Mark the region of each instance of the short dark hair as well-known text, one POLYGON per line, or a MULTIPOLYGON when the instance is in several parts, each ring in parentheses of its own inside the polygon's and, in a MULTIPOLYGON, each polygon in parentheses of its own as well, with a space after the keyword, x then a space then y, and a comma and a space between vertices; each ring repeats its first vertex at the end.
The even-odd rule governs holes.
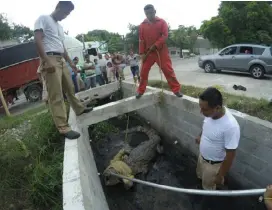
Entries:
POLYGON ((209 107, 214 108, 217 106, 222 106, 223 104, 223 98, 221 92, 217 89, 213 87, 208 87, 199 97, 201 100, 209 102, 208 103, 209 107))
POLYGON ((144 9, 144 10, 155 9, 153 5, 151 4, 149 4, 145 6, 144 9))
POLYGON ((74 3, 73 5, 72 1, 59 1, 56 7, 56 8, 67 9, 71 11, 74 10, 74 3))

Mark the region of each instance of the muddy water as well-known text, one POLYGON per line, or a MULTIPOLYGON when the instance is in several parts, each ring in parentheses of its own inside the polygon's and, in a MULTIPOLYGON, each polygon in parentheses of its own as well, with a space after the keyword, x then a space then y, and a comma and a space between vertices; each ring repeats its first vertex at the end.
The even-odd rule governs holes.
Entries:
MULTIPOLYGON (((102 178, 101 180, 102 185, 110 208, 110 210, 196 210, 206 210, 210 209, 219 210, 263 210, 265 209, 263 204, 257 202, 257 198, 244 198, 206 197, 196 196, 167 191, 137 184, 130 190, 126 191, 122 184, 109 187, 104 186, 102 178)), ((156 183, 184 188, 195 188, 199 183, 195 174, 195 157, 193 157, 177 145, 171 145, 163 141, 165 150, 164 154, 157 157, 155 161, 151 165, 148 173, 145 178, 143 175, 136 176, 137 178, 156 183)), ((122 148, 125 137, 123 134, 114 133, 110 133, 104 138, 99 140, 94 138, 93 141, 92 146, 98 170, 101 174, 108 165, 113 156, 122 148)), ((120 130, 125 130, 126 124, 126 120, 119 120, 116 118, 109 121, 109 122, 120 130)), ((136 133, 129 136, 133 141, 142 140, 140 141, 146 140, 147 137, 141 133, 136 133)), ((130 127, 133 127, 142 123, 139 121, 131 118, 130 123, 130 127)), ((90 132, 92 132, 92 128, 90 128, 90 132)))

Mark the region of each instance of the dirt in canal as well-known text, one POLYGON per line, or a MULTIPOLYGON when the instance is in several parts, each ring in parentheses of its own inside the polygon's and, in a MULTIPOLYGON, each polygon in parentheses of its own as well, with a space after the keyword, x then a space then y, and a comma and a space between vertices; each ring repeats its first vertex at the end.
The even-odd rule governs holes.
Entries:
MULTIPOLYGON (((132 189, 126 191, 122 183, 114 186, 105 186, 102 177, 100 177, 101 181, 109 206, 110 210, 199 210, 206 210, 210 209, 217 210, 265 210, 264 203, 258 203, 258 197, 242 197, 238 198, 216 197, 204 197, 184 194, 155 188, 135 183, 132 189)), ((152 163, 146 176, 139 174, 136 178, 155 183, 183 188, 195 188, 199 183, 195 174, 196 158, 189 154, 177 144, 167 143, 173 141, 166 141, 162 139, 165 154, 157 156, 156 160, 152 163)), ((122 133, 126 128, 127 116, 116 118, 100 123, 89 128, 90 137, 92 141, 91 145, 93 150, 98 170, 101 174, 109 164, 110 160, 114 157, 123 146, 125 137, 122 133)), ((129 128, 145 124, 140 118, 133 115, 130 118, 129 128)), ((127 136, 134 141, 141 141, 146 140, 147 136, 142 133, 134 133, 127 136)))

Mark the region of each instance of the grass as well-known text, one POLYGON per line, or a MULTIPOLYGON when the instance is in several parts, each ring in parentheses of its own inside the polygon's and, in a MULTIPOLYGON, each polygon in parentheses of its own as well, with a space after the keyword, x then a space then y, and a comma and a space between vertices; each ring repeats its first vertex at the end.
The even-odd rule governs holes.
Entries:
POLYGON ((17 126, 26 120, 30 118, 35 114, 41 112, 45 110, 45 105, 41 105, 41 106, 35 108, 27 111, 22 114, 10 117, 6 116, 0 119, 0 134, 4 133, 6 129, 18 127, 17 126))
POLYGON ((0 209, 6 210, 13 209, 42 210, 62 210, 62 173, 63 151, 63 142, 61 142, 59 134, 56 129, 52 119, 50 113, 44 112, 38 115, 34 115, 45 109, 45 107, 40 107, 14 117, 6 117, 1 119, 0 124, 1 137, 0 146, 0 166, 1 170, 0 177, 0 193, 1 197, 0 202, 0 209), (4 134, 5 130, 16 127, 26 121, 31 124, 31 128, 26 132, 23 135, 21 140, 17 140, 9 135, 4 134))
MULTIPOLYGON (((218 86, 214 86, 222 92, 224 99, 224 103, 227 107, 259 118, 265 120, 272 122, 272 105, 270 105, 268 101, 264 99, 258 99, 249 97, 230 94, 222 91, 222 87, 218 86)), ((182 85, 182 90, 183 94, 196 98, 198 98, 200 94, 204 91, 204 88, 202 88, 186 85, 182 85)), ((149 81, 149 85, 153 87, 161 88, 161 81, 155 80, 151 80, 153 81, 149 81)), ((169 85, 165 82, 163 82, 163 88, 169 90, 169 85)))

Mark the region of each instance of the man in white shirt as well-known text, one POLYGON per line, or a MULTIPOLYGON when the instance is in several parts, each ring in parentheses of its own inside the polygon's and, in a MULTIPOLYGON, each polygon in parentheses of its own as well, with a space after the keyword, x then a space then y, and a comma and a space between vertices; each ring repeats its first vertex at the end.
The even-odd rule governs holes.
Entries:
POLYGON ((69 57, 63 43, 64 37, 63 29, 58 22, 64 19, 74 10, 74 4, 70 1, 60 1, 51 15, 43 15, 39 17, 35 23, 34 29, 35 33, 35 40, 41 60, 40 69, 41 67, 41 72, 44 76, 48 94, 48 104, 52 114, 55 123, 60 133, 65 137, 69 139, 76 139, 81 135, 77 132, 72 130, 71 129, 67 122, 67 118, 66 109, 63 96, 63 91, 64 91, 72 107, 77 115, 80 115, 84 113, 90 112, 93 108, 85 108, 75 96, 74 88, 70 73, 64 60, 69 63, 75 73, 77 73, 77 69, 76 67, 69 57))
MULTIPOLYGON (((104 81, 105 84, 108 84, 109 83, 108 79, 107 70, 106 61, 107 60, 103 59, 102 54, 98 54, 98 59, 99 57, 98 61, 98 65, 100 66, 101 71, 104 81)), ((107 56, 106 54, 105 58, 107 56)))
POLYGON ((236 154, 236 150, 239 144, 240 136, 240 127, 237 121, 227 108, 223 106, 223 101, 222 94, 216 88, 210 87, 205 90, 199 97, 199 104, 201 112, 205 117, 201 134, 196 138, 196 142, 200 147, 200 152, 199 156, 196 170, 198 178, 202 180, 202 188, 206 190, 215 190, 217 186, 224 184, 224 178, 230 169, 236 154))

